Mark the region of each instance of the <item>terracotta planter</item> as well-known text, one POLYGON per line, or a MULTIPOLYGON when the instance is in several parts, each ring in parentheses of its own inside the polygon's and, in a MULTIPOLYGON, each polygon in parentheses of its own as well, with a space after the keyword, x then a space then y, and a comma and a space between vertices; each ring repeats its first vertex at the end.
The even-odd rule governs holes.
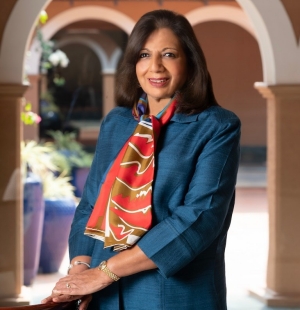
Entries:
POLYGON ((39 267, 39 272, 44 273, 53 273, 58 271, 59 269, 67 249, 68 239, 71 225, 76 207, 74 200, 66 198, 64 199, 45 199, 45 214, 42 241, 40 260, 39 267))

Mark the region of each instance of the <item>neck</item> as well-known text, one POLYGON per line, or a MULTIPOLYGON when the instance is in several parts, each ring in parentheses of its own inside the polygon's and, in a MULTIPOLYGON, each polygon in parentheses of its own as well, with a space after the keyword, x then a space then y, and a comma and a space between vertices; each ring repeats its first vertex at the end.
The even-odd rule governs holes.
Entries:
POLYGON ((154 116, 158 114, 159 112, 163 110, 166 105, 170 102, 170 98, 166 98, 168 99, 153 100, 149 100, 148 102, 149 114, 154 116))

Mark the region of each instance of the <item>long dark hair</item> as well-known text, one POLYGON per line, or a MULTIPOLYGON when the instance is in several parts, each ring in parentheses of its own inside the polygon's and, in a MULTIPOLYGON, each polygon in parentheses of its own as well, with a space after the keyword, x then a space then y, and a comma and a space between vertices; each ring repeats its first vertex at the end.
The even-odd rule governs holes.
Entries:
POLYGON ((137 102, 143 91, 138 85, 136 73, 136 64, 139 58, 139 54, 149 36, 157 29, 166 28, 172 30, 179 40, 186 56, 187 62, 187 81, 180 91, 181 93, 181 98, 178 104, 176 112, 190 114, 201 112, 210 106, 218 105, 213 92, 211 77, 207 69, 206 61, 202 50, 196 37, 192 27, 186 18, 181 15, 168 10, 156 10, 147 13, 142 16, 136 24, 129 38, 123 59, 120 65, 117 73, 116 88, 116 99, 117 105, 121 106, 132 107, 135 102, 137 102))

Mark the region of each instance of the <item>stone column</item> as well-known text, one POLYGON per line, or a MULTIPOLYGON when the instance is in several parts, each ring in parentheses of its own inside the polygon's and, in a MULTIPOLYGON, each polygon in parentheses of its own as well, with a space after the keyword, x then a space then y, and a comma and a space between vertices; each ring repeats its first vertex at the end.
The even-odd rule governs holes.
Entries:
POLYGON ((0 126, 0 151, 1 155, 0 166, 0 249, 0 306, 13 306, 30 304, 23 296, 22 298, 23 273, 23 204, 20 171, 20 143, 22 135, 22 128, 20 120, 21 106, 22 97, 27 87, 22 85, 0 84, 0 115, 1 119, 0 126))
POLYGON ((256 87, 263 97, 267 99, 267 136, 268 190, 269 222, 269 249, 267 270, 266 289, 252 291, 253 294, 263 300, 269 306, 285 307, 290 307, 300 306, 300 85, 281 85, 267 86, 257 82, 256 87))
POLYGON ((107 115, 115 106, 115 100, 114 96, 115 88, 115 73, 113 72, 108 72, 110 73, 103 72, 102 77, 103 85, 102 90, 103 88, 103 117, 107 115))

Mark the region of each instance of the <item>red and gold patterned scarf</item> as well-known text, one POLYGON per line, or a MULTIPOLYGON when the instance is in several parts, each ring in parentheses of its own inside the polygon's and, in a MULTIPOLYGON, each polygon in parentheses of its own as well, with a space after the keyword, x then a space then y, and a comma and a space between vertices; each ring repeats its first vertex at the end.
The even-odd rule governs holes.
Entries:
POLYGON ((102 185, 92 213, 86 227, 85 234, 94 238, 104 241, 104 247, 114 247, 114 250, 119 251, 128 248, 134 244, 148 231, 151 226, 152 218, 152 185, 154 178, 155 147, 162 126, 166 124, 170 120, 174 113, 176 106, 176 94, 171 100, 167 106, 156 116, 150 116, 146 115, 148 108, 147 95, 143 94, 139 101, 135 106, 133 110, 133 115, 139 122, 131 137, 126 142, 114 161, 107 174, 105 181, 102 185))

